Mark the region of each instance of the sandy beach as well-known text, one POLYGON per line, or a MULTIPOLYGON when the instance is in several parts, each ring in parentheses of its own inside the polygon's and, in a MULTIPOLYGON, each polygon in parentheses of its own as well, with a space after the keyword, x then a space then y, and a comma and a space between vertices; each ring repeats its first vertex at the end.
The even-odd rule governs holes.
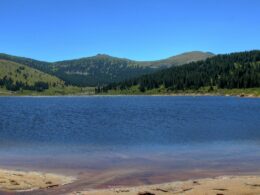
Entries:
POLYGON ((38 172, 32 172, 16 171, 0 169, 0 190, 3 191, 21 191, 19 192, 26 191, 30 191, 39 189, 52 188, 67 184, 72 182, 76 179, 74 178, 55 174, 38 172))
MULTIPOLYGON (((74 195, 167 195, 173 194, 196 195, 246 195, 244 194, 256 195, 260 195, 260 176, 221 176, 221 177, 198 179, 183 181, 178 181, 160 184, 150 185, 145 185, 133 187, 111 187, 103 189, 92 189, 81 191, 74 191, 73 188, 65 194, 74 195)), ((58 187, 61 189, 63 185, 75 182, 75 177, 70 177, 48 173, 36 172, 30 172, 16 171, 0 169, 0 190, 8 192, 24 192, 28 191, 31 195, 35 189, 37 195, 39 189, 45 189, 45 193, 48 194, 48 190, 55 194, 55 188, 58 187)), ((56 191, 57 195, 61 192, 56 191)))
POLYGON ((193 195, 254 195, 260 195, 260 176, 224 176, 220 177, 194 180, 167 183, 163 184, 142 186, 136 187, 131 187, 113 188, 101 190, 92 190, 80 192, 79 191, 71 193, 70 195, 168 195, 172 194, 193 195))

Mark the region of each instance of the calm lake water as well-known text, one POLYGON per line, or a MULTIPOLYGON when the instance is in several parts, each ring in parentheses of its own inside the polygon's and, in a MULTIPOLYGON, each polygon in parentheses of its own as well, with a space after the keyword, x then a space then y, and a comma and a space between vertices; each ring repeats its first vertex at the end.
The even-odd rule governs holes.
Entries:
POLYGON ((13 167, 21 169, 50 170, 63 173, 83 175, 89 173, 109 173, 107 177, 114 175, 120 175, 120 179, 115 179, 107 184, 120 185, 131 181, 134 184, 153 183, 175 179, 184 179, 192 177, 198 177, 228 174, 245 174, 260 173, 260 99, 254 98, 219 97, 151 97, 141 96, 123 97, 0 97, 0 167, 13 167))

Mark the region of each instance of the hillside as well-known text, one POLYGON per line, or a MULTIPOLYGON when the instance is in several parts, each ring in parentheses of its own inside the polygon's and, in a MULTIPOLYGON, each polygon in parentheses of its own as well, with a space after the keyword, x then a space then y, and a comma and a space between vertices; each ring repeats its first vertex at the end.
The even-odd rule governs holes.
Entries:
POLYGON ((51 73, 52 67, 51 63, 42 61, 36 60, 29 58, 15 56, 2 53, 0 53, 0 59, 5 60, 11 61, 14 62, 21 64, 26 65, 33 68, 40 70, 46 73, 51 73))
POLYGON ((77 92, 83 91, 78 88, 69 86, 65 86, 64 81, 63 81, 56 77, 43 72, 25 65, 10 61, 6 60, 0 60, 0 94, 10 94, 14 93, 23 95, 28 94, 38 93, 38 94, 42 93, 47 95, 62 94, 77 92))
POLYGON ((126 79, 133 78, 145 74, 154 72, 158 69, 147 67, 140 66, 137 62, 131 60, 118 58, 99 54, 99 55, 92 57, 83 58, 79 59, 56 62, 53 64, 55 68, 55 75, 62 79, 68 83, 73 85, 86 86, 91 86, 104 85, 113 82, 122 81, 126 79))
POLYGON ((193 62, 182 66, 177 66, 162 70, 156 73, 145 75, 135 79, 127 80, 123 82, 110 84, 102 88, 96 88, 97 92, 107 92, 116 91, 120 93, 121 91, 132 93, 142 93, 146 92, 157 93, 184 92, 192 90, 196 92, 197 91, 203 89, 209 92, 218 89, 235 89, 256 88, 260 88, 260 51, 255 50, 255 51, 235 53, 215 56, 204 61, 193 62))
POLYGON ((0 54, 0 59, 7 60, 23 64, 42 71, 46 73, 51 74, 59 78, 64 81, 68 85, 73 85, 82 87, 89 86, 102 86, 110 83, 124 81, 124 80, 134 78, 146 74, 152 73, 164 68, 172 66, 176 66, 184 64, 193 61, 204 60, 209 57, 212 57, 213 54, 209 53, 199 52, 189 52, 176 56, 175 56, 162 60, 146 62, 140 61, 136 61, 123 58, 118 58, 103 54, 96 55, 96 56, 70 60, 54 62, 54 63, 40 61, 28 58, 18 57, 5 54, 0 54))
POLYGON ((109 83, 117 82, 147 74, 155 72, 159 70, 167 67, 181 65, 193 61, 203 60, 214 55, 210 53, 198 52, 189 52, 176 56, 168 58, 164 60, 153 61, 149 62, 136 61, 123 58, 118 58, 103 54, 100 54, 92 57, 56 62, 54 63, 55 69, 55 75, 64 80, 68 83, 74 85, 86 86, 90 86, 105 85, 109 83))
POLYGON ((170 57, 166 59, 155 61, 145 62, 141 63, 141 65, 153 67, 166 67, 177 66, 189 63, 207 59, 207 58, 215 56, 213 55, 215 54, 208 52, 194 51, 192 52, 188 52, 178 55, 170 57))
POLYGON ((17 91, 21 89, 34 90, 39 91, 43 91, 44 89, 48 89, 51 86, 60 86, 64 85, 64 82, 56 77, 47 74, 40 71, 18 63, 5 60, 0 60, 0 85, 5 87, 8 90, 17 91))

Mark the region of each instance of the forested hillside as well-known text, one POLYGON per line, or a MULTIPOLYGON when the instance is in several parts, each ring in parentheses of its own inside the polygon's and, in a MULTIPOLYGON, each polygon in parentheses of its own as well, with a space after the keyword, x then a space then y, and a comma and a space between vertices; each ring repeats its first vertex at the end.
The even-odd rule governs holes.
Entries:
POLYGON ((172 66, 176 66, 184 64, 191 61, 205 60, 205 59, 214 55, 210 53, 200 52, 188 52, 183 54, 162 60, 146 62, 136 61, 123 58, 118 58, 107 55, 101 54, 91 57, 72 60, 63 61, 54 63, 55 71, 55 75, 62 79, 68 83, 73 85, 86 86, 92 86, 105 85, 110 83, 122 81, 128 79, 137 77, 146 74, 152 73, 164 68, 172 66))
POLYGON ((110 84, 106 86, 96 89, 97 92, 106 92, 110 90, 130 90, 137 87, 140 92, 144 92, 148 90, 152 90, 160 88, 168 92, 173 91, 194 89, 192 90, 197 90, 203 87, 209 87, 209 90, 213 90, 213 88, 229 89, 238 88, 249 88, 260 87, 260 51, 256 50, 254 51, 235 53, 224 55, 218 55, 204 61, 194 62, 181 66, 162 70, 156 73, 150 74, 134 79, 130 79, 123 82, 110 84))
POLYGON ((110 83, 124 81, 124 80, 134 78, 145 74, 152 73, 164 68, 172 66, 176 66, 184 64, 193 61, 204 60, 209 57, 212 57, 213 54, 205 52, 188 52, 183 54, 171 57, 166 59, 155 61, 145 61, 143 62, 131 60, 123 58, 118 58, 102 54, 91 57, 82 58, 78 59, 62 61, 52 63, 40 61, 28 58, 20 57, 13 56, 5 54, 0 54, 0 59, 6 60, 22 64, 42 71, 60 78, 68 85, 73 85, 82 87, 89 86, 96 86, 105 85, 110 83))
POLYGON ((0 60, 0 87, 4 88, 7 90, 11 91, 28 90, 39 91, 43 91, 51 87, 62 86, 64 86, 64 81, 61 80, 56 77, 47 74, 40 71, 18 63, 9 61, 7 60, 0 60))
POLYGON ((79 59, 75 60, 71 60, 56 62, 53 64, 55 68, 55 75, 62 79, 67 83, 72 85, 87 86, 94 86, 107 84, 113 82, 122 81, 126 79, 133 78, 145 74, 154 72, 158 69, 153 68, 140 66, 137 62, 131 60, 112 57, 107 55, 97 55, 97 56, 79 59))
POLYGON ((56 77, 25 65, 18 63, 6 60, 0 60, 0 95, 69 95, 76 94, 81 95, 79 94, 88 95, 94 93, 94 89, 89 87, 81 88, 79 87, 66 85, 64 81, 56 77))

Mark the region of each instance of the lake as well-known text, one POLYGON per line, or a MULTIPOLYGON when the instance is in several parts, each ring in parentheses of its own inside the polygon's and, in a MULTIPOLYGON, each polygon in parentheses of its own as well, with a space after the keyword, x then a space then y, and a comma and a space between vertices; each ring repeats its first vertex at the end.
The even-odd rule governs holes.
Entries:
POLYGON ((0 167, 28 170, 42 170, 77 176, 86 180, 77 186, 100 187, 115 185, 126 185, 146 184, 193 178, 234 174, 260 174, 260 98, 214 97, 181 97, 159 96, 107 96, 101 97, 90 96, 88 97, 0 97, 0 167))

